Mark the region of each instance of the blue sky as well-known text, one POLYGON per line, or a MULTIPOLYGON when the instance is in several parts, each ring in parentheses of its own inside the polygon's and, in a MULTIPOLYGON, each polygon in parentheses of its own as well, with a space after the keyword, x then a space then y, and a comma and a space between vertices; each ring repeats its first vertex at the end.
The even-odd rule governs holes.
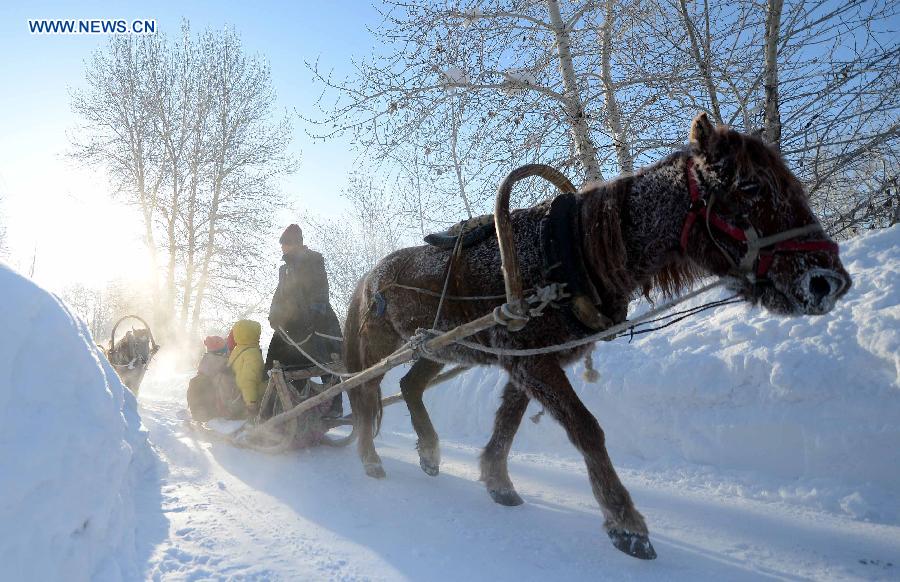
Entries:
MULTIPOLYGON (((378 25, 380 17, 368 1, 322 0, 314 2, 108 2, 103 1, 3 3, 0 7, 0 191, 15 266, 30 265, 33 253, 38 256, 35 278, 53 289, 73 277, 76 270, 92 272, 84 278, 91 282, 105 278, 99 265, 90 265, 89 249, 137 231, 129 211, 108 202, 109 187, 101 174, 94 170, 75 167, 63 157, 68 145, 66 133, 76 124, 69 107, 69 87, 84 87, 84 61, 107 41, 104 35, 30 35, 28 20, 38 18, 67 19, 155 19, 160 33, 178 32, 182 18, 187 18, 196 32, 208 27, 235 26, 247 51, 261 54, 269 60, 280 108, 312 115, 321 88, 314 86, 304 62, 319 58, 320 64, 341 76, 349 71, 352 59, 371 55, 373 39, 365 27, 378 25), (84 224, 101 213, 114 217, 111 225, 84 224)), ((313 143, 306 136, 304 123, 294 115, 294 151, 303 154, 300 172, 284 181, 283 188, 298 212, 308 210, 322 215, 340 212, 338 194, 354 158, 345 140, 313 143)))

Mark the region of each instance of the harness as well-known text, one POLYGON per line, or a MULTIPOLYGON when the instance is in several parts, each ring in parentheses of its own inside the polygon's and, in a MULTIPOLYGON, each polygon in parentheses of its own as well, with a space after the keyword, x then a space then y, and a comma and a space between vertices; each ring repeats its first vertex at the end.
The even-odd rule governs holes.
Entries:
POLYGON ((576 319, 589 329, 595 331, 607 328, 624 320, 626 315, 625 310, 609 306, 614 312, 609 309, 601 311, 604 303, 599 290, 603 287, 594 283, 590 269, 586 267, 581 245, 583 229, 581 222, 580 201, 575 193, 570 192, 559 195, 552 199, 549 210, 540 222, 540 228, 542 259, 542 273, 546 282, 563 284, 567 296, 566 301, 576 319))
POLYGON ((819 224, 812 224, 787 230, 768 236, 760 237, 759 232, 750 224, 745 230, 735 226, 713 210, 716 194, 711 194, 708 201, 702 196, 693 169, 694 157, 687 157, 685 171, 691 202, 690 208, 683 226, 680 239, 680 246, 682 254, 686 255, 691 230, 698 219, 702 220, 705 224, 711 240, 731 265, 733 273, 753 283, 768 280, 767 275, 776 254, 790 252, 826 252, 837 256, 839 252, 838 243, 823 239, 801 241, 796 239, 812 234, 824 234, 819 224), (719 243, 713 235, 713 228, 746 247, 744 253, 737 262, 719 243))
MULTIPOLYGON (((579 322, 591 331, 603 330, 626 319, 627 301, 611 301, 606 306, 600 292, 602 286, 594 283, 591 271, 586 267, 580 243, 583 231, 581 223, 580 200, 574 192, 566 192, 553 198, 539 224, 539 231, 542 259, 541 272, 546 285, 557 284, 561 290, 556 297, 545 302, 555 308, 568 308, 579 322)), ((464 249, 497 234, 492 215, 485 215, 463 221, 443 232, 431 234, 425 237, 425 242, 438 248, 452 250, 451 263, 459 249, 464 249)), ((374 298, 376 315, 383 315, 385 302, 383 296, 376 294, 374 298)), ((447 297, 445 292, 434 295, 458 300, 475 298, 447 297)), ((489 299, 503 299, 503 295, 489 299)), ((428 290, 410 288, 422 292, 428 290)), ((406 288, 411 287, 394 284, 406 288)))

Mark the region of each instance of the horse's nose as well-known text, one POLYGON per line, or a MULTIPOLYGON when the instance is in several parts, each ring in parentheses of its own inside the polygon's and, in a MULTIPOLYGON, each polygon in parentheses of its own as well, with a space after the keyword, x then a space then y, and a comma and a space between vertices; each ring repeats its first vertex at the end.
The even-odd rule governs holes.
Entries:
POLYGON ((806 285, 809 297, 811 298, 814 305, 823 307, 832 302, 843 290, 847 284, 843 277, 835 271, 822 269, 817 269, 808 274, 806 280, 806 285))

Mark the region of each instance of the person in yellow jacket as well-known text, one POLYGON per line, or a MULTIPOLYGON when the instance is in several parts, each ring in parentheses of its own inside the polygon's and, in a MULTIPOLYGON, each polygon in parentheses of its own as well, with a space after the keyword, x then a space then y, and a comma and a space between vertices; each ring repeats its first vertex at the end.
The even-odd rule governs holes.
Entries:
POLYGON ((259 409, 259 402, 263 395, 267 384, 264 379, 264 364, 259 343, 261 332, 261 326, 259 322, 251 320, 240 320, 234 324, 232 331, 235 346, 229 357, 228 364, 234 373, 236 383, 251 416, 257 416, 259 409))

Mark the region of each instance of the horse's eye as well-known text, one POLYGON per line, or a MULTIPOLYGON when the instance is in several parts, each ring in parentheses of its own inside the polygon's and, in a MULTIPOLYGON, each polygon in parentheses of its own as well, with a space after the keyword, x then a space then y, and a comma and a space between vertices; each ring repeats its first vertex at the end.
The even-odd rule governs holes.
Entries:
POLYGON ((744 180, 737 183, 736 187, 740 192, 751 195, 754 195, 758 193, 760 189, 760 185, 756 182, 751 180, 744 180))

